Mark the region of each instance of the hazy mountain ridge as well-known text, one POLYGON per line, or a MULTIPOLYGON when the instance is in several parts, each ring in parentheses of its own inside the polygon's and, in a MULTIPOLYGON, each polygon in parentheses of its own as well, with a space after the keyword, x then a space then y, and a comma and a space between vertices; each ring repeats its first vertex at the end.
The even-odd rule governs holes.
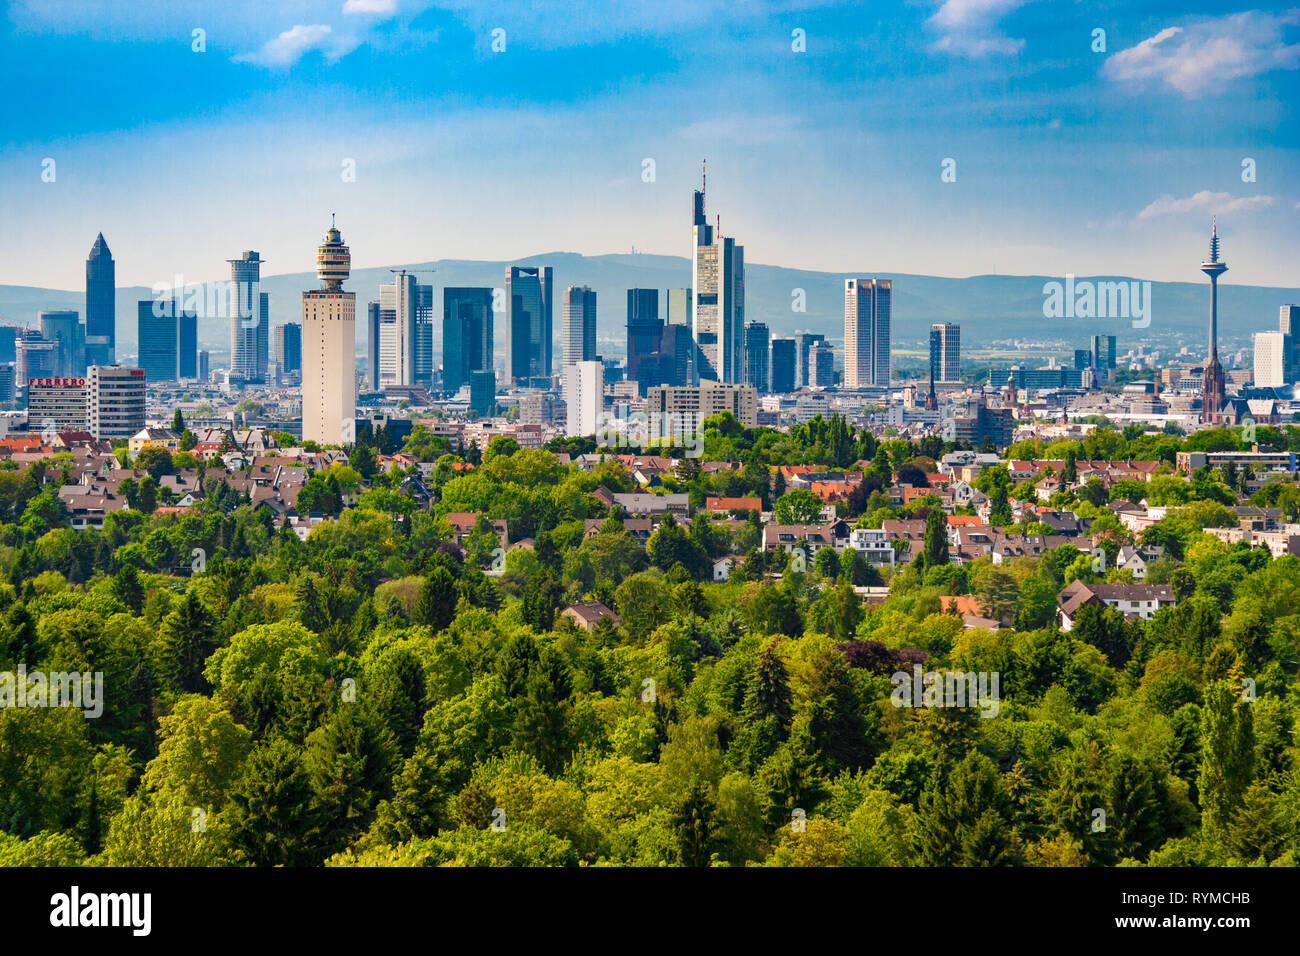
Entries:
MULTIPOLYGON (((1209 303, 1208 281, 1151 282, 1151 326, 1136 330, 1129 319, 1043 318, 1044 284, 1064 277, 987 275, 953 278, 909 274, 821 272, 752 263, 745 265, 747 319, 765 322, 773 335, 787 335, 799 330, 818 331, 839 342, 843 337, 843 280, 852 275, 877 276, 894 281, 894 337, 897 342, 921 340, 931 322, 954 322, 964 325, 963 346, 1018 337, 1068 340, 1084 348, 1093 333, 1116 334, 1121 349, 1177 334, 1193 343, 1206 332, 1209 303), (796 288, 804 291, 805 312, 792 311, 796 288)), ((552 265, 556 284, 554 323, 557 339, 562 327, 561 292, 570 285, 590 285, 598 294, 598 340, 622 342, 627 288, 659 288, 661 315, 667 312, 666 290, 690 285, 688 258, 645 254, 584 255, 556 251, 511 261, 442 260, 393 266, 416 272, 418 281, 436 286, 502 286, 508 265, 552 265)), ((1258 330, 1276 329, 1279 305, 1300 302, 1300 288, 1237 286, 1225 281, 1220 288, 1220 335, 1225 339, 1240 338, 1258 330)), ((69 309, 84 313, 84 292, 0 284, 0 323, 34 324, 40 310, 69 309)), ((260 288, 269 294, 273 325, 298 319, 301 291, 319 287, 314 273, 302 272, 264 277, 260 288)), ((138 286, 117 289, 118 343, 125 354, 136 350, 136 308, 139 300, 153 297, 150 288, 138 286)), ((377 299, 379 283, 391 281, 390 267, 355 268, 345 288, 357 293, 359 325, 365 302, 377 299)), ((228 327, 220 317, 200 317, 199 340, 220 349, 228 340, 228 327)), ((1123 276, 1079 276, 1076 281, 1142 281, 1123 276)), ((499 350, 505 334, 499 317, 496 335, 499 350)), ((364 346, 364 333, 358 329, 359 348, 364 346)))

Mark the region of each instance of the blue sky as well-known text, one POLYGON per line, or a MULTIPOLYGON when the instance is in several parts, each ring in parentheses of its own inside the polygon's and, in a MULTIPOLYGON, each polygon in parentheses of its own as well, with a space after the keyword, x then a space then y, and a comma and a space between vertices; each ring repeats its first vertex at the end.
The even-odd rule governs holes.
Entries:
POLYGON ((1131 5, 1069 0, 925 0, 873 4, 751 0, 549 3, 405 0, 154 2, 11 0, 0 24, 0 218, 0 283, 81 288, 86 254, 100 229, 116 254, 120 285, 224 278, 227 259, 258 248, 272 273, 308 270, 332 210, 359 267, 450 258, 507 259, 551 251, 689 253, 689 196, 708 157, 709 207, 754 262, 866 274, 1115 273, 1197 281, 1211 215, 1217 212, 1232 282, 1266 285, 1300 284, 1300 11, 1184 0, 1131 5), (945 158, 956 160, 956 182, 940 181, 945 158), (55 182, 40 178, 46 158, 55 160, 55 182), (1105 30, 1105 52, 1093 52, 1094 30, 1105 30), (343 182, 344 160, 355 160, 355 182, 343 182), (193 52, 193 30, 203 29, 205 52, 193 52), (654 159, 654 182, 642 181, 646 158, 654 159), (505 51, 491 49, 496 29, 504 30, 505 51), (1255 180, 1242 181, 1246 158, 1254 160, 1255 180))

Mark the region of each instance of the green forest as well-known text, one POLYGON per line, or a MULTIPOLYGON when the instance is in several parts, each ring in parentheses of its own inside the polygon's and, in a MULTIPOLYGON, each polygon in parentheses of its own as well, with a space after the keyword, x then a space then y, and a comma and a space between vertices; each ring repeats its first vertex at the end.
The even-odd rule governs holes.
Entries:
MULTIPOLYGON (((690 494, 690 520, 663 519, 645 542, 596 493, 639 490, 628 466, 611 458, 585 470, 556 456, 593 450, 579 439, 530 450, 501 437, 471 455, 417 427, 401 449, 434 467, 429 504, 402 492, 409 469, 381 467, 382 433, 306 482, 299 501, 329 515, 305 539, 226 486, 219 466, 205 474, 203 497, 182 512, 148 501, 106 516, 101 530, 70 530, 58 498, 60 454, 29 468, 0 467, 0 671, 102 673, 102 716, 66 707, 0 707, 0 863, 10 866, 1294 866, 1300 853, 1300 774, 1296 760, 1296 674, 1300 653, 1300 558, 1218 540, 1203 529, 1234 526, 1246 476, 1209 469, 1185 479, 1169 467, 1152 484, 1169 513, 1138 536, 1118 524, 1105 505, 1147 490, 1086 486, 1058 491, 1051 504, 1092 518, 1112 554, 1127 543, 1162 546, 1145 582, 1171 586, 1178 601, 1145 621, 1084 607, 1068 634, 1058 629, 1057 593, 1073 580, 1128 580, 1067 543, 1033 557, 951 564, 936 497, 891 505, 889 485, 930 471, 950 445, 884 439, 820 418, 792 430, 744 429, 726 416, 710 421, 702 460, 736 463, 713 471, 687 458, 652 491, 690 494), (706 497, 753 495, 788 518, 817 511, 774 467, 804 463, 845 470, 862 461, 863 482, 835 507, 851 526, 878 528, 889 518, 926 518, 926 541, 891 572, 871 568, 856 551, 763 552, 759 514, 707 515, 706 497), (891 674, 927 670, 1000 675, 1000 705, 992 718, 971 707, 894 707, 891 674), (1003 629, 968 628, 940 596, 972 596, 1003 629), (565 608, 597 600, 617 615, 586 630, 565 608), (447 514, 482 516, 460 544, 447 514), (714 581, 715 559, 743 556, 727 581, 714 581), (510 548, 502 550, 489 518, 507 521, 510 548), (868 603, 859 591, 889 585, 886 599, 868 603)), ((1236 446, 1227 433, 1183 437, 1099 429, 1085 441, 1010 450, 1006 458, 1173 458, 1178 449, 1236 446)), ((999 466, 979 475, 1003 529, 1035 532, 1033 517, 1012 518, 1012 503, 1031 493, 999 466)), ((1294 521, 1300 497, 1290 475, 1251 495, 1294 521)))

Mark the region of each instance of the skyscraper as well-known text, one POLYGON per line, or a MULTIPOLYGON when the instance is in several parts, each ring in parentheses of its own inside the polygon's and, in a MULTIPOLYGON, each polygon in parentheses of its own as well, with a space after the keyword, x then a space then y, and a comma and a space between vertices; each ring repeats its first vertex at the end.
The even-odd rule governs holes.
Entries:
POLYGON ((432 285, 418 283, 415 287, 415 384, 432 387, 435 374, 434 347, 434 291, 432 285))
POLYGON ((930 359, 933 376, 937 381, 947 383, 957 382, 961 381, 960 362, 960 325, 948 323, 938 323, 931 326, 930 341, 930 359))
POLYGON ((745 324, 744 335, 745 357, 745 382, 754 386, 758 393, 766 393, 769 389, 769 331, 766 323, 756 322, 749 322, 745 324))
POLYGON ((1216 218, 1212 222, 1212 232, 1208 257, 1201 263, 1201 269, 1211 280, 1211 299, 1209 337, 1209 353, 1203 377, 1202 402, 1202 421, 1216 423, 1225 404, 1226 388, 1226 376, 1217 355, 1217 280, 1228 268, 1227 263, 1220 258, 1216 218))
MULTIPOLYGON (((380 388, 391 386, 408 386, 417 384, 417 354, 419 350, 417 313, 422 296, 414 275, 403 271, 389 283, 380 285, 379 312, 379 359, 378 382, 380 388)), ((426 358, 431 372, 432 341, 430 336, 426 358)), ((431 288, 423 287, 428 293, 428 300, 431 304, 431 288)), ((431 329, 426 318, 425 326, 431 329)))
POLYGON ((115 263, 103 236, 99 232, 86 263, 86 360, 88 364, 109 365, 115 363, 115 263))
POLYGON ((744 324, 744 250, 734 240, 721 236, 719 219, 716 228, 708 224, 705 212, 705 179, 700 190, 694 192, 692 270, 692 318, 695 339, 713 372, 723 382, 742 382, 745 374, 743 348, 744 324))
POLYGON ((595 291, 586 286, 570 286, 563 295, 563 338, 562 369, 566 370, 576 363, 596 360, 597 299, 595 291))
POLYGON ((834 385, 834 351, 832 347, 823 343, 814 345, 809 352, 810 374, 809 386, 816 387, 828 387, 834 385))
POLYGON ((812 365, 810 361, 810 353, 813 347, 826 344, 824 334, 802 332, 797 335, 798 352, 797 363, 796 386, 802 388, 813 384, 812 365))
POLYGON ((55 375, 62 377, 79 377, 85 374, 85 332, 76 311, 41 311, 38 316, 41 336, 44 340, 55 343, 55 375))
POLYGON ((508 267, 506 273, 506 370, 508 379, 525 384, 536 378, 549 378, 553 368, 553 334, 552 315, 553 269, 549 266, 534 267, 508 267))
POLYGON ((888 387, 890 378, 891 281, 876 279, 846 279, 845 284, 845 338, 846 342, 844 384, 845 388, 888 387))
POLYGON ((697 371, 699 351, 688 325, 668 323, 663 326, 658 352, 659 384, 675 386, 690 386, 698 384, 699 379, 697 371))
POLYGON ((16 356, 16 383, 19 388, 25 388, 29 378, 52 377, 56 375, 58 362, 58 343, 45 338, 38 329, 19 329, 15 344, 16 356))
POLYGON ((1291 346, 1290 359, 1291 368, 1294 374, 1300 374, 1300 305, 1287 304, 1280 307, 1279 330, 1288 334, 1291 346))
POLYGON ((491 369, 475 370, 470 373, 470 394, 469 411, 481 416, 489 416, 495 412, 496 387, 495 378, 495 371, 491 369))
POLYGON ((260 266, 264 261, 256 251, 245 251, 239 259, 228 260, 232 268, 230 303, 231 341, 231 377, 244 382, 261 382, 265 380, 265 363, 269 353, 269 301, 260 291, 260 266))
POLYGON ((372 392, 379 390, 380 310, 380 304, 376 301, 372 301, 367 304, 366 321, 367 344, 366 361, 366 373, 365 377, 368 387, 372 392))
POLYGON ((275 360, 282 373, 286 374, 302 371, 302 326, 298 323, 284 323, 275 328, 275 360))
POLYGON ((660 361, 664 324, 658 313, 658 292, 654 289, 628 289, 627 294, 626 348, 627 352, 627 379, 638 383, 638 393, 644 395, 650 386, 660 384, 663 371, 660 361))
POLYGON ((356 383, 355 364, 355 293, 343 291, 342 284, 350 274, 350 252, 333 223, 318 250, 317 271, 324 288, 304 292, 302 305, 303 365, 302 387, 303 439, 329 444, 342 444, 355 438, 356 383))
POLYGON ((139 363, 147 382, 162 382, 197 378, 197 313, 193 310, 185 311, 177 298, 139 300, 137 308, 138 321, 139 363))
POLYGON ((771 339, 770 386, 773 393, 782 394, 794 391, 796 387, 797 373, 797 358, 798 344, 796 339, 787 337, 775 337, 771 339))
POLYGON ((667 292, 667 323, 693 327, 691 308, 691 290, 683 288, 669 288, 667 292))
POLYGON ((1095 380, 1098 385, 1104 384, 1110 379, 1110 371, 1116 367, 1116 337, 1112 335, 1093 335, 1091 341, 1091 353, 1090 366, 1095 370, 1095 380))
POLYGON ((493 332, 492 289, 484 287, 446 287, 443 291, 443 373, 442 390, 453 393, 469 383, 473 371, 493 370, 493 332))
POLYGON ((1254 335, 1254 385, 1258 387, 1281 387, 1290 384, 1293 374, 1290 358, 1292 342, 1290 334, 1282 331, 1260 331, 1254 335))
POLYGON ((584 359, 565 368, 563 388, 567 411, 566 434, 570 436, 592 437, 600 431, 604 397, 604 379, 602 362, 584 359))

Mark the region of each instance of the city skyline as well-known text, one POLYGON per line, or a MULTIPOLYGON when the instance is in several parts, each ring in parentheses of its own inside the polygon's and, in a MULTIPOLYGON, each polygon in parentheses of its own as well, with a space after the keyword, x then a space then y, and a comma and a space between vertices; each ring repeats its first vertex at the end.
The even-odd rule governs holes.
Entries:
POLYGON ((948 3, 892 7, 865 24, 850 4, 813 4, 789 13, 763 3, 743 14, 707 4, 669 6, 615 30, 599 12, 563 24, 504 5, 412 2, 291 4, 270 18, 254 18, 237 2, 218 12, 185 3, 125 11, 93 4, 74 20, 60 15, 59 4, 12 3, 0 25, 11 58, 2 67, 19 87, 37 62, 50 78, 40 105, 12 102, 0 170, 0 212, 7 222, 41 223, 40 252, 15 229, 0 237, 0 253, 13 271, 0 281, 74 289, 72 257, 103 223, 115 222, 120 285, 149 285, 178 271, 207 280, 230 248, 261 247, 289 273, 311 269, 298 237, 315 232, 322 208, 339 212, 365 257, 357 267, 453 257, 519 259, 561 248, 589 255, 630 250, 681 255, 680 202, 706 156, 716 172, 710 206, 724 212, 723 233, 745 237, 749 262, 883 274, 1105 274, 1118 268, 1165 281, 1184 275, 1179 253, 1211 213, 1231 213, 1240 224, 1238 283, 1285 285, 1288 247, 1300 236, 1296 123, 1300 15, 1194 3, 1183 12, 1127 14, 1079 4, 1064 15, 1034 3, 948 3), (887 234, 863 233, 837 211, 868 204, 892 224, 887 234), (80 82, 91 69, 111 69, 128 58, 135 72, 122 89, 80 82), (266 216, 259 229, 214 200, 228 191, 266 216), (424 222, 511 222, 511 230, 427 230, 424 222), (188 229, 159 231, 155 219, 161 208, 182 210, 188 229), (327 102, 333 114, 327 134, 316 121, 327 102), (194 52, 193 30, 204 29, 204 51, 194 52), (504 50, 492 52, 495 29, 504 29, 504 50), (1106 31, 1106 51, 1093 52, 1098 29, 1106 31), (53 160, 54 181, 42 181, 45 159, 53 160), (931 121, 903 124, 919 108, 931 121), (393 216, 391 197, 401 194, 403 214, 393 216))

